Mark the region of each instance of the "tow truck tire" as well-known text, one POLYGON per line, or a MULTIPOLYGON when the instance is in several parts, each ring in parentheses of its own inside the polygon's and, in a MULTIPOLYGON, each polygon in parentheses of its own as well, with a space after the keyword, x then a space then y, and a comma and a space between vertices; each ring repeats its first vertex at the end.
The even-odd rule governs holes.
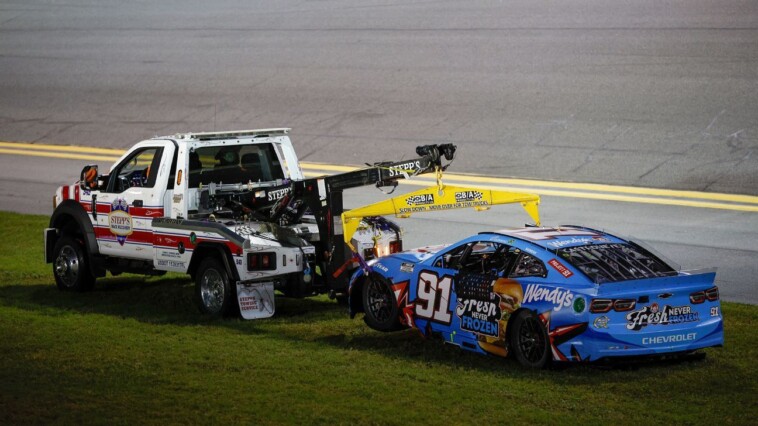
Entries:
POLYGON ((545 327, 537 316, 532 312, 528 310, 520 310, 512 320, 514 322, 509 329, 509 341, 511 350, 518 362, 524 367, 537 369, 546 367, 551 362, 551 354, 549 337, 545 327))
POLYGON ((367 325, 376 330, 385 332, 396 331, 403 328, 399 318, 399 308, 393 292, 388 281, 384 278, 375 274, 371 274, 365 280, 362 291, 363 306, 365 314, 364 319, 367 325))
POLYGON ((94 287, 95 279, 91 272, 88 257, 83 244, 70 236, 62 236, 55 244, 53 252, 53 274, 58 288, 62 291, 74 291, 81 292, 90 290, 94 287))
POLYGON ((222 262, 215 258, 206 258, 199 265, 196 275, 195 295, 198 306, 203 313, 217 318, 232 315, 237 307, 235 293, 229 278, 229 274, 222 262))

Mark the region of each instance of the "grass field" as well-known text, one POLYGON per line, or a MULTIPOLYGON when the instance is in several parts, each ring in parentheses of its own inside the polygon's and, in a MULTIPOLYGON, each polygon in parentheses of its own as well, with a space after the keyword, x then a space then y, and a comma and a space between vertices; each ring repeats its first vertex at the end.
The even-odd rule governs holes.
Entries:
POLYGON ((756 350, 758 307, 724 302, 726 348, 708 349, 706 360, 647 364, 631 369, 609 369, 587 366, 545 371, 525 371, 513 361, 482 357, 421 337, 412 331, 384 334, 370 330, 360 319, 349 320, 344 308, 323 297, 303 300, 278 298, 275 318, 255 321, 227 320, 212 321, 199 315, 192 301, 192 283, 181 275, 147 279, 135 276, 101 279, 93 292, 81 294, 60 293, 55 287, 49 266, 42 262, 42 229, 48 224, 47 218, 0 212, 0 424, 53 423, 144 424, 190 423, 306 424, 398 424, 412 422, 421 424, 590 423, 653 424, 755 424, 758 414, 756 350))

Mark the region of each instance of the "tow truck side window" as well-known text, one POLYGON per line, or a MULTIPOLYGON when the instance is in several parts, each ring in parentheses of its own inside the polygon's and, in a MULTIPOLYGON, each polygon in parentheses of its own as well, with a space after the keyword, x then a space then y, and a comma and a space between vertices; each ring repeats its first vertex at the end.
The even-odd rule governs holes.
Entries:
POLYGON ((163 151, 163 147, 148 147, 136 151, 121 163, 111 172, 108 185, 107 192, 113 192, 120 193, 132 187, 141 187, 152 188, 155 184, 163 151))
POLYGON ((228 184, 254 182, 263 182, 284 179, 284 172, 272 144, 261 143, 242 145, 200 147, 189 153, 189 177, 188 184, 190 188, 195 188, 202 184, 207 184, 211 182, 228 184))

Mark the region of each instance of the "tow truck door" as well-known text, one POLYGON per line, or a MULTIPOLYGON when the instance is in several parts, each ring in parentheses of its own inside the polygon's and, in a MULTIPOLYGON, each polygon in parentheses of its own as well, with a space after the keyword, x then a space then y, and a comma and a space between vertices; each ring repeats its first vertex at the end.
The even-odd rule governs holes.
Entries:
POLYGON ((136 144, 111 170, 106 190, 98 193, 96 199, 96 234, 100 252, 105 255, 149 260, 153 258, 153 233, 151 223, 153 218, 165 216, 165 195, 175 149, 174 144, 169 141, 152 140, 136 144))

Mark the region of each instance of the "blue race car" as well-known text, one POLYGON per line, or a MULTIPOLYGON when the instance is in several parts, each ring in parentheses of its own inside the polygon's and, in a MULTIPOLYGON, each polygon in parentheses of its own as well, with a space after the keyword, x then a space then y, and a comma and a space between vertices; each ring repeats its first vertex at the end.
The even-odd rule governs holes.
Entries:
POLYGON ((618 357, 684 354, 703 348, 723 345, 723 324, 718 288, 714 285, 715 271, 681 272, 639 244, 590 228, 574 226, 563 226, 555 228, 536 227, 480 233, 449 245, 415 249, 375 259, 352 277, 350 288, 351 317, 365 311, 364 321, 373 328, 384 332, 416 327, 425 336, 438 335, 447 342, 475 352, 506 357, 510 352, 523 366, 541 368, 553 361, 593 361, 618 357))

